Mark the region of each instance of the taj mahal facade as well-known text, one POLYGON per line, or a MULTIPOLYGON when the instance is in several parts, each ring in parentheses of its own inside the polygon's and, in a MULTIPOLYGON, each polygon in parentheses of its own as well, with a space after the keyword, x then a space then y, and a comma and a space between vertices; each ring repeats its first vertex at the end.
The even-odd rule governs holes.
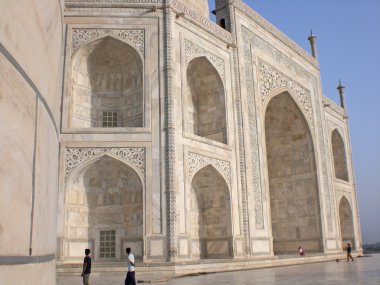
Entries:
POLYGON ((92 250, 93 262, 112 267, 126 260, 125 247, 131 247, 141 266, 153 271, 158 268, 181 272, 202 272, 227 260, 236 262, 236 269, 274 262, 279 258, 296 253, 300 245, 311 255, 321 259, 341 254, 345 244, 351 243, 355 251, 361 252, 361 237, 347 116, 342 83, 338 87, 341 102, 337 104, 323 95, 315 36, 310 34, 311 55, 301 48, 241 0, 215 0, 216 23, 209 19, 210 11, 207 0, 81 0, 47 1, 44 7, 27 7, 31 13, 26 15, 11 5, 7 10, 23 20, 24 26, 17 25, 10 15, 0 21, 21 34, 19 38, 1 28, 1 74, 8 74, 1 79, 0 117, 9 124, 2 127, 0 158, 10 162, 8 170, 0 173, 5 194, 0 200, 0 245, 1 275, 7 280, 20 265, 37 274, 48 272, 47 279, 18 284, 53 284, 55 270, 68 271, 82 262, 85 247, 92 250), (36 35, 35 43, 20 44, 30 34, 36 35), (40 31, 35 23, 36 19, 48 28, 40 31))

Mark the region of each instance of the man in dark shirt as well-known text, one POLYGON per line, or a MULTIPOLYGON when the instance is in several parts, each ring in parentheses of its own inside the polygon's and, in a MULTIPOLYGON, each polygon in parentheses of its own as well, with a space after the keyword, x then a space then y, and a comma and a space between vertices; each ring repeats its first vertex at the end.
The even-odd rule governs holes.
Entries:
POLYGON ((347 246, 347 262, 349 262, 350 257, 352 261, 354 261, 352 256, 351 255, 352 248, 351 247, 350 243, 348 243, 347 246))
POLYGON ((83 268, 81 276, 83 277, 83 285, 90 285, 90 281, 91 265, 91 257, 89 256, 90 254, 90 249, 85 249, 85 256, 83 264, 83 268))

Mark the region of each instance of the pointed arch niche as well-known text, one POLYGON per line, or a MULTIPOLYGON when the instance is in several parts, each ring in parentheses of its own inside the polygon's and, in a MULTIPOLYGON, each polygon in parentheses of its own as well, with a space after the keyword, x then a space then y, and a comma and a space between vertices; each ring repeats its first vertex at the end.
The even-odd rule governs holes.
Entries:
POLYGON ((73 128, 132 127, 144 127, 143 70, 143 62, 141 56, 133 47, 128 44, 110 36, 107 36, 91 42, 80 48, 73 57, 73 61, 71 75, 71 96, 69 126, 73 128))
POLYGON ((273 249, 275 254, 281 254, 294 253, 300 245, 308 252, 322 252, 320 216, 316 167, 313 142, 310 130, 304 116, 288 92, 283 92, 271 99, 267 107, 265 117, 265 131, 271 213, 271 217, 273 240, 273 249))
POLYGON ((355 244, 355 238, 353 222, 353 217, 350 203, 349 202, 345 196, 343 196, 339 204, 339 210, 340 226, 342 242, 343 248, 349 242, 354 250, 355 244))
POLYGON ((190 198, 190 232, 192 243, 192 257, 201 259, 218 258, 228 258, 232 256, 232 250, 231 243, 232 239, 230 198, 228 186, 224 179, 213 166, 207 165, 196 173, 192 180, 190 198))
POLYGON ((78 256, 77 252, 71 252, 72 245, 78 244, 78 242, 91 244, 95 260, 104 261, 110 261, 123 260, 125 254, 124 250, 127 245, 133 246, 135 255, 141 259, 143 254, 143 185, 137 173, 129 166, 108 155, 104 155, 72 174, 67 184, 65 203, 65 239, 70 248, 65 259, 70 260, 72 256, 78 256))
POLYGON ((348 181, 348 177, 347 164, 345 147, 343 139, 341 135, 337 129, 335 129, 332 133, 331 141, 332 143, 333 156, 335 173, 335 177, 338 179, 345 180, 343 181, 348 181))
POLYGON ((206 57, 204 56, 192 59, 189 63, 187 69, 187 95, 185 129, 189 132, 202 137, 226 144, 227 142, 226 115, 225 92, 222 80, 218 72, 206 57))

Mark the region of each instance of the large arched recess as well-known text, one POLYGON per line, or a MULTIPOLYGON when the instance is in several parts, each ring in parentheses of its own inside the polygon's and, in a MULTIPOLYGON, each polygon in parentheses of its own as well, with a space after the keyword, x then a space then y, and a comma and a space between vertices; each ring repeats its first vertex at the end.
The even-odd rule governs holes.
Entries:
POLYGON ((187 68, 187 83, 186 126, 186 130, 199 136, 223 143, 227 143, 226 114, 225 93, 223 83, 217 71, 206 57, 198 57, 190 61, 187 68))
POLYGON ((190 199, 190 232, 192 243, 192 257, 201 259, 214 258, 228 258, 232 256, 232 246, 231 211, 229 189, 224 179, 213 166, 209 165, 197 171, 192 180, 190 199))
POLYGON ((332 143, 333 156, 335 173, 335 177, 338 179, 345 180, 343 181, 348 181, 348 177, 347 164, 345 147, 343 139, 340 133, 335 129, 332 133, 331 141, 332 143))
POLYGON ((271 99, 267 107, 265 117, 265 128, 267 159, 269 182, 273 244, 274 254, 280 254, 295 253, 300 245, 309 252, 322 252, 320 215, 315 157, 312 137, 307 123, 302 113, 292 98, 286 91, 271 99))
MULTIPOLYGON (((87 242, 91 245, 94 259, 100 261, 107 261, 124 260, 125 248, 128 245, 133 247, 136 258, 142 258, 143 254, 143 186, 139 176, 131 167, 114 158, 104 155, 72 175, 68 183, 65 201, 65 239, 67 244, 74 244, 78 242, 87 242)), ((70 252, 65 258, 71 259, 70 252)))
POLYGON ((347 199, 343 196, 339 204, 339 210, 340 226, 342 242, 343 246, 347 244, 348 243, 350 243, 353 249, 355 246, 355 238, 353 221, 353 217, 351 208, 350 204, 347 199))
POLYGON ((71 89, 71 101, 69 126, 75 128, 108 127, 143 127, 144 100, 143 97, 143 62, 141 57, 137 51, 130 45, 112 37, 105 37, 94 41, 80 48, 75 54, 73 59, 71 80, 72 84, 71 89))

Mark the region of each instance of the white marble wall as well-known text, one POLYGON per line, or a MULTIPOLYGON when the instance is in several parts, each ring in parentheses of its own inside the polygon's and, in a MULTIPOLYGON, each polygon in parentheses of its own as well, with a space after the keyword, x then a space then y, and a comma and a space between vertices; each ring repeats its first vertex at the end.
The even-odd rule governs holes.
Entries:
POLYGON ((2 164, 0 172, 0 186, 2 193, 0 200, 0 281, 5 284, 55 284, 55 258, 58 180, 58 153, 60 114, 63 43, 63 21, 60 1, 1 1, 0 6, 0 74, 0 117, 1 125, 0 148, 0 160, 2 164))
MULTIPOLYGON (((145 241, 143 247, 131 240, 133 246, 141 248, 144 260, 192 260, 212 256, 241 258, 264 256, 295 251, 301 244, 310 251, 327 252, 339 252, 342 242, 337 205, 343 195, 349 197, 353 213, 355 240, 360 242, 360 228, 356 216, 357 210, 354 190, 347 125, 341 112, 331 103, 327 109, 321 91, 318 62, 293 42, 240 1, 233 1, 234 9, 228 6, 219 13, 229 21, 226 31, 202 17, 198 6, 192 2, 174 0, 164 9, 157 9, 148 1, 137 8, 128 6, 99 11, 96 4, 85 9, 71 6, 66 10, 67 36, 62 124, 61 168, 66 170, 65 176, 61 172, 60 187, 58 232, 61 245, 64 238, 66 196, 69 186, 70 172, 99 158, 101 154, 117 155, 118 148, 144 147, 143 179, 144 191, 143 208, 145 241), (142 91, 144 111, 144 126, 123 126, 116 128, 81 127, 70 124, 72 116, 71 110, 73 69, 76 54, 81 54, 85 46, 110 36, 130 45, 143 59, 142 91), (197 178, 197 174, 211 166, 217 173, 215 185, 227 184, 228 204, 220 213, 212 212, 212 225, 217 234, 208 240, 201 240, 209 227, 203 222, 207 220, 195 205, 195 198, 194 181, 201 183, 209 180, 197 178), (289 136, 286 146, 282 149, 281 138, 274 138, 274 144, 267 144, 266 134, 276 136, 278 128, 265 124, 269 106, 277 96, 286 93, 298 111, 291 114, 302 118, 303 128, 298 124, 289 136), (346 150, 348 182, 335 178, 329 112, 338 114, 338 123, 346 150), (277 185, 291 183, 290 192, 299 193, 283 199, 277 185), (218 232, 219 217, 227 217, 228 223, 226 229, 218 232), (286 181, 275 181, 270 177, 282 170, 286 181), (67 151, 72 148, 80 148, 82 152, 78 159, 67 151), (282 230, 276 225, 283 217, 286 229, 282 230), (287 245, 279 237, 294 237, 287 245), (193 6, 194 11, 187 9, 185 5, 193 6), (100 17, 86 17, 95 13, 100 17), (280 156, 283 164, 276 164, 280 156)), ((280 109, 272 111, 278 115, 277 121, 285 124, 281 131, 289 131, 293 122, 280 109)), ((217 193, 210 183, 205 183, 204 188, 217 193)), ((65 260, 65 248, 60 248, 60 259, 65 260)), ((131 163, 131 156, 123 157, 125 164, 131 163)))

